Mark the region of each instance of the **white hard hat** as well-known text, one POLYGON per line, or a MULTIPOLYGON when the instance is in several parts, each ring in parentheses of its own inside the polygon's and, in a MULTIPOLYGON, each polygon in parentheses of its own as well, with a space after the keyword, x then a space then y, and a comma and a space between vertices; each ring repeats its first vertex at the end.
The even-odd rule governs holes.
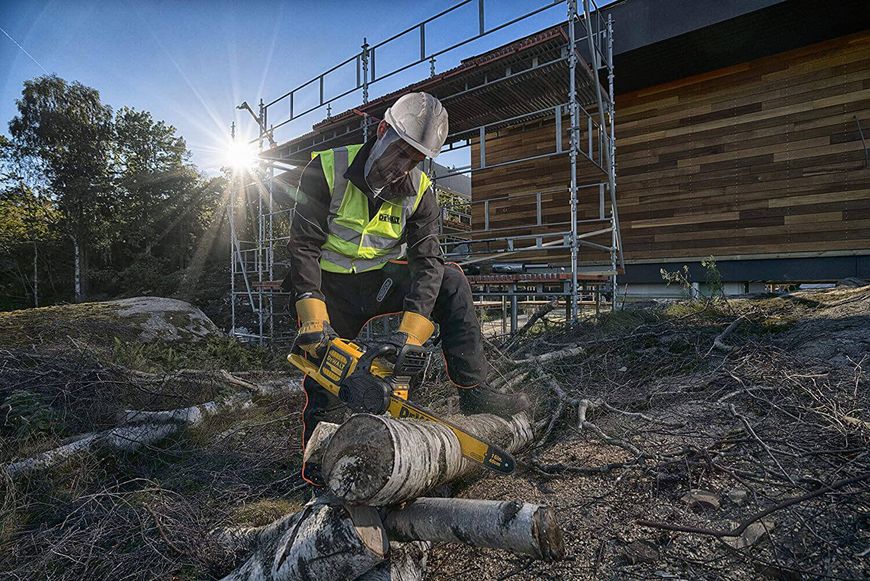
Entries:
POLYGON ((395 130, 403 140, 428 157, 435 158, 439 153, 446 139, 448 132, 448 113, 437 98, 425 92, 408 93, 400 98, 384 113, 384 118, 395 130))

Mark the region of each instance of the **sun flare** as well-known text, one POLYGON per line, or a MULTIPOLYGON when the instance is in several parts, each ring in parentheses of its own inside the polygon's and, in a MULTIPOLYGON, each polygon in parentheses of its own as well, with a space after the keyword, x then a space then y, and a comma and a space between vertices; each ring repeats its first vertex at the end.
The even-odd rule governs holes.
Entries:
POLYGON ((251 144, 240 141, 235 142, 231 142, 228 147, 225 154, 225 163, 234 169, 238 170, 251 168, 257 163, 258 159, 256 149, 251 144))

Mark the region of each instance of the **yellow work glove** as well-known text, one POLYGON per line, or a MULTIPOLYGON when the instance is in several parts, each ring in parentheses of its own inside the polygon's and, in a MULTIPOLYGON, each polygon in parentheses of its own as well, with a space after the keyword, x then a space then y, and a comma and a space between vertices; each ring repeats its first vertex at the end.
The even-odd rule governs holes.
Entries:
POLYGON ((404 311, 398 330, 396 334, 404 334, 404 341, 400 336, 401 344, 407 343, 412 345, 421 346, 432 336, 435 328, 434 324, 426 317, 420 314, 409 311, 404 311))
POLYGON ((293 347, 294 351, 300 350, 314 357, 321 357, 328 344, 329 340, 338 336, 331 327, 325 302, 315 298, 305 298, 296 302, 296 309, 300 322, 298 334, 293 347))

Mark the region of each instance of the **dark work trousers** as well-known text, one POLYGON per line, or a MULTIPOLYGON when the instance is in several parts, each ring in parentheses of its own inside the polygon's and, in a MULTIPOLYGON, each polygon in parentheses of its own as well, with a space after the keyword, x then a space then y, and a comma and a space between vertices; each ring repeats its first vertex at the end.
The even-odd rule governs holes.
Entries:
MULTIPOLYGON (((368 320, 379 315, 399 313, 403 310, 403 302, 410 286, 410 271, 405 263, 389 263, 383 269, 355 274, 322 273, 321 290, 325 297, 331 325, 340 337, 354 340, 368 320)), ((441 345, 450 379, 460 387, 472 387, 485 381, 488 371, 488 363, 484 354, 480 326, 474 309, 472 293, 464 274, 458 266, 447 264, 445 268, 441 286, 432 313, 432 318, 439 326, 441 345)), ((339 399, 321 387, 312 379, 306 378, 303 384, 307 399, 303 412, 303 447, 319 421, 341 422, 345 408, 339 399)))

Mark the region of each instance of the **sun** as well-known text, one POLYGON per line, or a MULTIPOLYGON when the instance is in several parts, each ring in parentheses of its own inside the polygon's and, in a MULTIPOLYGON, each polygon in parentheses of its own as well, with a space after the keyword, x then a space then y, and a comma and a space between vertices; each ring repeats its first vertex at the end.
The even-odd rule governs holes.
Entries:
POLYGON ((253 145, 242 141, 234 141, 229 144, 225 153, 225 163, 234 169, 239 170, 253 168, 258 161, 257 152, 253 145))

